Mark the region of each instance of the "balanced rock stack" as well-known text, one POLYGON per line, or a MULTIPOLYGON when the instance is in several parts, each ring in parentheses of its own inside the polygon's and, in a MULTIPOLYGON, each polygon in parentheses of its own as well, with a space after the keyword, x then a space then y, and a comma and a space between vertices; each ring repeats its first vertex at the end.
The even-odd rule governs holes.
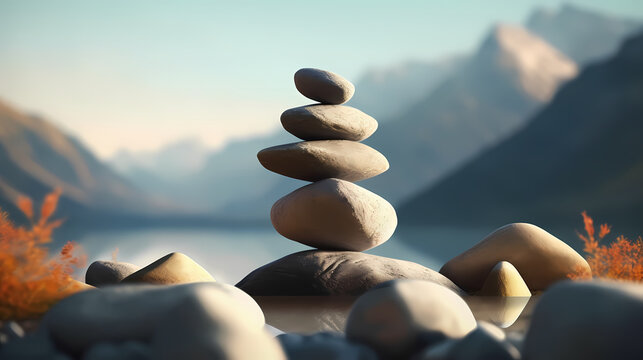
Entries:
POLYGON ((388 161, 381 153, 360 142, 374 133, 378 125, 375 119, 357 109, 342 105, 350 99, 354 92, 354 85, 335 73, 316 69, 306 68, 296 72, 294 78, 296 87, 301 94, 320 103, 290 109, 281 114, 281 122, 286 131, 305 141, 271 147, 260 151, 257 158, 266 169, 288 177, 313 182, 283 197, 274 204, 271 211, 271 221, 277 231, 286 238, 323 250, 363 251, 379 245, 391 238, 397 224, 397 218, 393 206, 379 196, 353 183, 376 176, 389 168, 388 161))
POLYGON ((235 285, 252 296, 313 296, 324 295, 357 296, 385 282, 400 279, 418 279, 432 281, 460 293, 461 289, 440 273, 415 263, 360 252, 383 244, 391 237, 397 225, 397 218, 394 208, 383 198, 353 183, 383 173, 389 166, 387 159, 376 150, 360 142, 374 133, 378 125, 376 120, 359 110, 342 104, 348 101, 354 93, 354 86, 341 76, 327 71, 307 68, 296 72, 294 78, 296 87, 301 94, 320 103, 285 110, 281 117, 282 126, 290 133, 304 141, 267 148, 258 153, 259 162, 269 170, 288 177, 312 182, 279 199, 272 207, 270 216, 274 228, 284 237, 317 249, 298 252, 283 257, 254 270, 235 285))

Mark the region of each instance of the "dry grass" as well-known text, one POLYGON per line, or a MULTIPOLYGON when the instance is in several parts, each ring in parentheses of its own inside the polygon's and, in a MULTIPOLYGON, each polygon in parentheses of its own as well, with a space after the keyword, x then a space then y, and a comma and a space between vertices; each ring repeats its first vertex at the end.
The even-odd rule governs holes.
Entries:
POLYGON ((85 265, 86 257, 74 242, 67 242, 58 255, 50 256, 47 244, 51 242, 53 230, 61 225, 62 220, 50 220, 58 204, 60 191, 54 191, 46 196, 43 202, 37 219, 31 199, 24 197, 18 199, 17 206, 30 221, 30 226, 15 226, 8 218, 7 214, 0 209, 0 320, 34 318, 40 316, 59 300, 81 289, 81 285, 72 278, 73 271, 85 265))
POLYGON ((615 240, 607 244, 601 243, 607 235, 611 233, 611 227, 606 224, 601 224, 597 235, 593 220, 585 211, 582 214, 584 222, 585 234, 577 232, 578 236, 584 243, 584 251, 586 254, 586 259, 591 269, 591 273, 579 270, 569 276, 572 279, 606 278, 616 280, 635 281, 639 282, 643 281, 643 241, 640 236, 634 241, 628 239, 622 235, 618 236, 615 240))

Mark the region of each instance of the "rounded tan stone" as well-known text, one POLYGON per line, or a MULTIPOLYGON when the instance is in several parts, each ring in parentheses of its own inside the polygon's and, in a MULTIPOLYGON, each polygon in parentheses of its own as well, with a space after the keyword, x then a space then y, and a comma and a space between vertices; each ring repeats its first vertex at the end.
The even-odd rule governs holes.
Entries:
POLYGON ((325 179, 298 189, 278 200, 271 209, 271 220, 274 227, 280 234, 290 239, 319 249, 363 251, 374 247, 388 240, 392 235, 397 225, 397 218, 393 206, 381 197, 359 186, 340 179, 325 179))
POLYGON ((317 181, 329 178, 336 178, 351 181, 358 181, 370 178, 385 172, 389 167, 388 161, 382 154, 370 147, 361 143, 344 140, 321 140, 317 141, 307 141, 276 146, 261 150, 257 156, 260 162, 266 169, 285 176, 306 181, 317 181))
POLYGON ((534 225, 525 223, 513 223, 496 230, 470 249, 450 260, 441 268, 440 272, 466 291, 473 292, 481 289, 487 276, 493 267, 500 261, 507 261, 514 265, 531 291, 543 290, 556 281, 567 279, 568 275, 580 269, 590 272, 589 266, 584 258, 565 243, 544 230, 534 225))
POLYGON ((347 102, 353 96, 355 89, 354 85, 341 76, 332 72, 313 68, 304 68, 297 71, 294 76, 295 86, 300 93, 310 99, 326 104, 333 104, 338 105, 347 102))
POLYGON ((297 137, 304 140, 343 140, 360 141, 366 139, 376 131, 378 124, 375 119, 359 110, 349 106, 333 105, 309 105, 286 110, 281 116, 281 122, 285 130, 297 137))
POLYGON ((531 296, 531 292, 518 271, 512 264, 506 261, 501 261, 493 267, 486 279, 478 295, 487 296, 523 297, 527 297, 531 296))
POLYGON ((181 253, 176 252, 167 255, 123 279, 122 283, 139 283, 162 284, 175 284, 199 282, 212 282, 216 280, 203 268, 188 256, 181 253))

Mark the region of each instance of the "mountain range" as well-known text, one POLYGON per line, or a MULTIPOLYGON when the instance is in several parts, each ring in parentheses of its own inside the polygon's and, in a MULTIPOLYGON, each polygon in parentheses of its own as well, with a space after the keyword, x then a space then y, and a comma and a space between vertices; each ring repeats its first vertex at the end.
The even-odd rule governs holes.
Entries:
POLYGON ((428 224, 432 223, 466 225, 527 221, 542 224, 568 224, 577 222, 581 211, 586 209, 591 215, 622 228, 638 227, 643 216, 643 127, 643 33, 628 40, 615 56, 603 62, 588 66, 576 79, 563 86, 549 105, 543 109, 518 133, 485 151, 433 186, 418 194, 399 208, 400 217, 408 224, 428 224))
MULTIPOLYGON (((63 191, 57 216, 71 217, 79 221, 88 221, 115 214, 119 216, 136 215, 151 216, 173 207, 145 194, 100 161, 82 144, 76 139, 64 133, 51 123, 40 117, 26 114, 0 101, 0 207, 12 214, 17 214, 15 203, 19 196, 26 195, 38 202, 48 193, 57 188, 63 191)), ((13 220, 24 221, 25 219, 16 218, 13 220)))

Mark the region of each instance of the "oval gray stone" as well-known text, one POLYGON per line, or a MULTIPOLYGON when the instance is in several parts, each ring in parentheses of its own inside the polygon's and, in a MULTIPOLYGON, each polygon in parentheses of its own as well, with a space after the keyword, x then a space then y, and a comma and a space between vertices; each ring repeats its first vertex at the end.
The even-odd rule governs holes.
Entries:
POLYGON ((362 143, 344 140, 320 140, 316 141, 307 141, 275 146, 261 150, 257 156, 259 161, 266 169, 288 177, 312 182, 330 178, 337 178, 349 181, 358 181, 370 178, 385 172, 389 167, 388 161, 381 153, 362 143))
POLYGON ((136 265, 124 262, 104 261, 99 260, 92 263, 88 268, 86 272, 86 283, 93 286, 98 287, 114 284, 117 284, 130 275, 141 269, 141 267, 136 265))
POLYGON ((430 281, 412 280, 398 280, 388 286, 372 290, 361 296, 354 304, 346 323, 346 339, 364 344, 374 349, 382 359, 406 359, 421 350, 448 339, 464 337, 477 326, 475 318, 464 300, 454 292, 443 286, 430 281))
POLYGON ((355 89, 353 84, 341 76, 332 72, 313 68, 304 68, 297 71, 294 76, 295 86, 300 93, 310 99, 326 104, 333 104, 338 105, 347 102, 353 96, 355 89))
POLYGON ((281 118, 281 123, 285 130, 297 137, 304 140, 343 140, 360 141, 366 139, 376 131, 378 124, 375 119, 359 110, 352 107, 339 105, 309 105, 300 107, 289 109, 282 113, 281 118))
MULTIPOLYGON (((57 347, 73 354, 82 353, 94 345, 103 342, 137 341, 148 343, 174 309, 187 302, 198 308, 201 302, 234 304, 234 308, 227 309, 231 313, 243 314, 243 322, 244 326, 263 331, 264 323, 263 313, 256 302, 244 292, 230 285, 210 282, 166 286, 160 285, 121 285, 90 291, 85 291, 63 299, 48 311, 42 320, 41 328, 49 332, 57 347)), ((199 337, 200 333, 190 332, 190 328, 179 328, 179 330, 199 337)))
POLYGON ((311 250, 291 254, 261 267, 252 272, 239 282, 236 286, 252 296, 307 296, 330 295, 358 296, 383 283, 398 279, 413 279, 431 281, 460 294, 465 294, 453 282, 435 271, 413 262, 351 251, 329 251, 311 250))
POLYGON ((545 292, 535 307, 523 346, 523 360, 542 360, 584 359, 588 360, 609 359, 640 359, 643 352, 643 327, 643 284, 631 282, 594 281, 588 282, 580 282, 564 281, 553 286, 545 292))
POLYGON ((282 235, 287 238, 318 249, 362 251, 372 248, 388 240, 394 232, 397 225, 397 218, 393 206, 384 199, 373 193, 359 186, 349 182, 337 179, 325 179, 298 189, 278 200, 272 207, 270 216, 274 228, 282 235))

